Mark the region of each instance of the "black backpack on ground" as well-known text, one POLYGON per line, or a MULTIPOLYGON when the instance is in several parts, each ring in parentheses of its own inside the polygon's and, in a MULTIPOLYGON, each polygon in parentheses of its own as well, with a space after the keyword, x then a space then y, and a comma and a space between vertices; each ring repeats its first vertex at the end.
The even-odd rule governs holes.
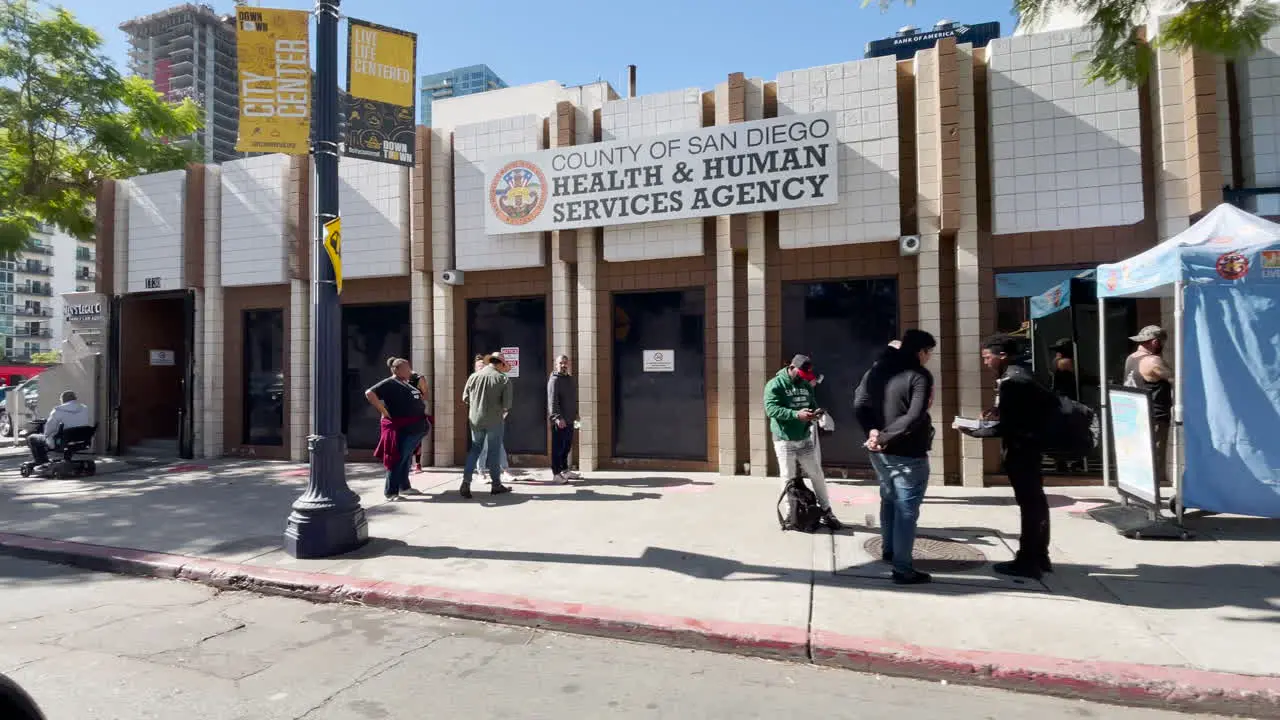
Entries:
POLYGON ((1090 455, 1099 443, 1100 433, 1100 425, 1093 409, 1084 404, 1065 396, 1054 393, 1051 401, 1043 438, 1047 452, 1070 457, 1084 457, 1090 455))
POLYGON ((804 483, 802 479, 794 479, 789 481, 779 497, 777 508, 777 515, 780 527, 784 531, 791 530, 808 533, 816 532, 821 526, 823 514, 815 494, 804 483), (785 501, 788 505, 788 511, 785 516, 782 509, 785 501))

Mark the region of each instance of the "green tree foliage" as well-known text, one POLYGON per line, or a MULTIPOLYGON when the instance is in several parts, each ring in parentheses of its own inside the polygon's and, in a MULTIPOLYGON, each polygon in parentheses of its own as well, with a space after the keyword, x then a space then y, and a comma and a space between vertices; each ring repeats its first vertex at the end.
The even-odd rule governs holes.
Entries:
POLYGON ((31 362, 34 364, 49 365, 61 363, 61 352, 56 350, 52 350, 45 352, 37 352, 31 354, 31 362))
POLYGON ((182 168, 194 158, 194 149, 186 139, 202 126, 201 112, 188 98, 180 104, 167 103, 144 78, 122 76, 102 51, 102 37, 63 9, 42 12, 26 0, 0 1, 0 252, 18 249, 26 242, 37 223, 48 223, 84 240, 91 237, 94 229, 93 202, 99 180, 182 168))
MULTIPOLYGON (((1148 76, 1154 65, 1154 51, 1161 48, 1179 51, 1190 48, 1230 57, 1253 53, 1260 48, 1262 37, 1280 18, 1276 5, 1269 0, 1180 0, 1167 3, 1167 12, 1172 18, 1161 22, 1158 35, 1148 43, 1139 37, 1138 28, 1151 20, 1146 15, 1150 6, 1161 4, 1150 0, 1013 0, 1013 12, 1026 27, 1035 30, 1054 10, 1069 9, 1084 15, 1089 26, 1099 33, 1091 54, 1088 75, 1090 80, 1112 84, 1124 81, 1137 84, 1148 76)), ((874 3, 886 11, 896 0, 862 0, 863 8, 874 3)), ((914 5, 914 0, 897 0, 908 5, 914 5)))

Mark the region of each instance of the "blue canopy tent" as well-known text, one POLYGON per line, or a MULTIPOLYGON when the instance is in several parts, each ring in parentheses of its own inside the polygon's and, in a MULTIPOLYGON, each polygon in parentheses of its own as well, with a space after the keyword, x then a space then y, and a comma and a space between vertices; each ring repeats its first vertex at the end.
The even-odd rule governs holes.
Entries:
MULTIPOLYGON (((1126 261, 1099 266, 1097 292, 1100 305, 1112 297, 1174 297, 1175 325, 1173 332, 1175 382, 1172 449, 1178 521, 1186 508, 1280 519, 1280 449, 1276 428, 1280 426, 1280 226, 1224 203, 1178 235, 1126 261)), ((1105 312, 1100 312, 1100 362, 1105 363, 1105 312)), ((1108 433, 1103 433, 1103 453, 1107 456, 1108 433)), ((1109 466, 1103 476, 1111 483, 1109 466)), ((1104 393, 1103 420, 1107 419, 1104 393)))

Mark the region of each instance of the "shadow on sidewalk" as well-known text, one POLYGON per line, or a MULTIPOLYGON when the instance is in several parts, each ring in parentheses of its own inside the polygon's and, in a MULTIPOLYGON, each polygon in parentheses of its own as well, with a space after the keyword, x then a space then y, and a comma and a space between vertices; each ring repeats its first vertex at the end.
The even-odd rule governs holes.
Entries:
MULTIPOLYGON (((924 592, 952 597, 1005 593, 1045 593, 1040 583, 1014 584, 941 582, 905 588, 886 582, 801 568, 760 565, 717 556, 651 546, 637 557, 532 551, 410 545, 400 540, 373 537, 364 548, 341 557, 347 560, 364 560, 385 557, 405 557, 433 561, 459 559, 519 563, 624 567, 661 570, 693 578, 729 582, 780 582, 812 584, 828 587, 865 588, 916 593, 924 592)), ((1174 610, 1226 608, 1232 607, 1265 613, 1261 618, 1229 618, 1239 622, 1280 622, 1280 569, 1252 565, 1232 564, 1197 567, 1171 567, 1140 564, 1132 568, 1120 569, 1081 564, 1058 564, 1045 581, 1051 595, 1124 606, 1174 610)), ((922 529, 922 533, 934 537, 959 537, 965 530, 990 532, 980 528, 956 528, 948 529, 922 529)))
MULTIPOLYGON (((659 500, 663 496, 658 492, 636 492, 624 495, 618 494, 601 493, 587 488, 577 487, 574 492, 541 493, 528 491, 540 484, 550 487, 567 487, 548 483, 519 483, 521 491, 495 496, 491 495, 487 484, 472 484, 473 499, 465 499, 460 495, 457 487, 442 489, 429 494, 405 496, 402 502, 407 503, 455 504, 464 505, 478 505, 484 507, 511 507, 537 501, 567 501, 610 502, 648 500, 659 500)), ((393 506, 381 505, 366 510, 370 513, 393 506)))

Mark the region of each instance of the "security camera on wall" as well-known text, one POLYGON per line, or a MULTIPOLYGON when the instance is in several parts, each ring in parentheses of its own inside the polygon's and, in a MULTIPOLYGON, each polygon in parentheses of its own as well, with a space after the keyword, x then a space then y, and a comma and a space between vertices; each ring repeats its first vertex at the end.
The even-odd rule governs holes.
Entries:
POLYGON ((464 272, 456 269, 442 271, 442 280, 445 284, 458 286, 463 285, 464 279, 464 272))
POLYGON ((909 235, 900 237, 900 254, 903 256, 915 256, 920 254, 922 245, 920 235, 909 235))

